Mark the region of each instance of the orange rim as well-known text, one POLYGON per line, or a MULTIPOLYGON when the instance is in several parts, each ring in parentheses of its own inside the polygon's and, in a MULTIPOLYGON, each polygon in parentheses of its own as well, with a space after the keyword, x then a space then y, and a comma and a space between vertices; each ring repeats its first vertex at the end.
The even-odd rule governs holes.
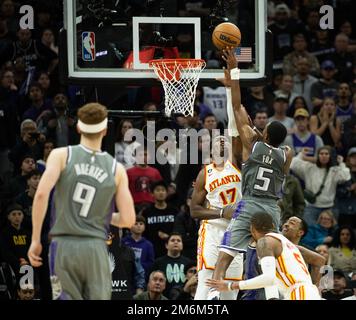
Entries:
POLYGON ((202 59, 157 59, 153 60, 150 60, 149 62, 149 66, 157 66, 160 68, 163 64, 167 66, 179 64, 184 68, 191 67, 195 67, 200 66, 205 64, 205 61, 202 59))

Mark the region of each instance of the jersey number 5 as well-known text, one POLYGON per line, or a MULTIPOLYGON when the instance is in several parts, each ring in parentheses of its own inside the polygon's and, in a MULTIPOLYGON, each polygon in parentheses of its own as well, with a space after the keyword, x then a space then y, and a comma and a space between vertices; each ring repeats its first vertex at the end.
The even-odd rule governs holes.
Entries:
POLYGON ((228 205, 229 204, 235 203, 236 199, 236 188, 232 188, 225 191, 220 192, 220 194, 219 195, 222 201, 224 206, 228 205), (230 195, 230 198, 228 202, 227 198, 229 198, 226 196, 230 195))
POLYGON ((76 185, 73 196, 73 201, 77 202, 77 203, 81 204, 81 208, 79 214, 79 216, 83 217, 87 217, 89 211, 93 201, 96 192, 96 188, 92 186, 82 183, 78 182, 76 185))
POLYGON ((274 170, 262 167, 259 167, 258 172, 256 178, 256 180, 264 182, 263 183, 262 185, 256 184, 254 185, 254 189, 262 191, 267 191, 269 187, 271 179, 265 176, 264 177, 265 173, 271 174, 272 176, 274 170))
POLYGON ((293 253, 293 254, 295 258, 298 262, 301 267, 306 274, 309 275, 308 269, 307 268, 301 257, 298 253, 293 253))

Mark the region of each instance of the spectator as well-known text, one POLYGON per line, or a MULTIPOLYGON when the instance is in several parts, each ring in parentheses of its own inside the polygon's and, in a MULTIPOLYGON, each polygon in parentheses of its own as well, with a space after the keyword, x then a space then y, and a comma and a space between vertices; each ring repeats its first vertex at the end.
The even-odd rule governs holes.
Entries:
POLYGON ((46 47, 51 50, 56 54, 58 55, 58 46, 55 45, 55 38, 53 33, 51 29, 47 28, 43 30, 41 38, 41 43, 46 47))
POLYGON ((16 41, 16 37, 14 33, 13 33, 8 29, 7 22, 6 18, 4 17, 0 14, 0 52, 2 51, 9 46, 14 42, 16 41))
POLYGON ((346 165, 350 168, 351 178, 352 179, 338 186, 336 200, 336 207, 339 213, 338 220, 340 225, 347 225, 355 229, 356 229, 356 147, 352 147, 348 152, 346 161, 346 165))
POLYGON ((266 110, 262 109, 261 110, 256 112, 254 115, 253 124, 258 131, 262 134, 264 130, 268 123, 268 114, 266 110))
POLYGON ((193 262, 190 264, 186 265, 184 271, 186 279, 184 286, 180 291, 177 297, 176 296, 176 300, 194 300, 198 282, 198 276, 196 264, 193 262))
POLYGON ((245 99, 244 104, 249 115, 253 115, 260 111, 265 110, 267 111, 268 115, 268 116, 272 116, 273 112, 273 106, 272 108, 274 97, 274 95, 266 90, 265 91, 265 87, 261 86, 253 86, 248 89, 245 96, 241 97, 245 99))
POLYGON ((167 281, 166 290, 162 293, 170 299, 174 300, 182 287, 183 287, 186 279, 185 280, 184 268, 192 262, 188 258, 182 255, 183 248, 182 235, 175 233, 171 233, 166 241, 166 246, 167 254, 155 260, 153 266, 153 270, 160 270, 164 271, 167 281))
POLYGON ((34 284, 29 283, 27 284, 22 284, 22 286, 21 288, 19 283, 17 290, 18 300, 34 300, 35 296, 35 289, 33 285, 34 284))
POLYGON ((11 150, 9 154, 9 158, 14 166, 14 170, 15 174, 19 173, 21 165, 25 155, 32 154, 35 160, 42 158, 43 143, 46 138, 38 132, 36 123, 32 119, 27 119, 22 122, 20 127, 21 139, 11 150))
POLYGON ((298 109, 306 109, 304 110, 308 111, 308 106, 304 97, 302 96, 298 96, 293 100, 291 105, 290 106, 287 111, 287 116, 290 117, 294 117, 295 111, 298 109))
POLYGON ((142 214, 145 218, 147 222, 147 227, 144 234, 147 239, 152 242, 155 246, 155 251, 156 257, 160 257, 165 254, 165 243, 169 236, 169 235, 173 230, 175 218, 177 214, 177 209, 168 205, 166 201, 167 197, 167 186, 165 182, 161 180, 153 184, 152 189, 155 203, 145 209, 142 214))
POLYGON ((225 87, 220 86, 215 88, 209 87, 203 87, 204 92, 204 96, 203 100, 204 104, 208 106, 211 111, 215 116, 218 123, 221 123, 225 128, 227 125, 228 118, 226 108, 227 99, 225 87))
POLYGON ((288 74, 294 76, 297 71, 296 66, 299 58, 305 58, 308 60, 310 68, 310 73, 314 76, 318 76, 320 72, 320 66, 318 61, 316 57, 307 51, 307 43, 304 34, 296 34, 293 38, 293 45, 294 51, 286 55, 283 60, 283 70, 284 74, 288 74))
POLYGON ((294 85, 292 76, 288 74, 284 74, 282 78, 282 80, 279 89, 275 91, 274 92, 275 97, 277 97, 284 96, 287 100, 288 105, 287 106, 289 107, 294 99, 298 96, 298 93, 293 91, 293 85, 294 85))
POLYGON ((64 146, 76 144, 79 140, 75 124, 77 123, 74 118, 69 113, 69 103, 66 94, 59 93, 54 96, 53 103, 53 108, 49 110, 42 113, 37 119, 39 130, 42 133, 48 138, 54 141, 57 147, 64 147, 64 146))
POLYGON ((322 105, 324 98, 329 97, 335 99, 337 91, 339 84, 338 82, 334 80, 334 75, 337 73, 334 62, 330 60, 325 60, 321 65, 321 76, 320 80, 312 85, 311 90, 311 98, 313 106, 313 111, 317 112, 319 107, 322 105))
POLYGON ((18 20, 15 15, 16 11, 14 2, 11 0, 5 0, 1 2, 0 12, 0 16, 1 16, 6 20, 7 26, 7 27, 11 32, 16 33, 18 26, 19 25, 18 20))
POLYGON ((321 255, 325 258, 325 263, 327 266, 329 259, 329 246, 326 244, 321 244, 317 246, 316 245, 315 251, 321 255))
POLYGON ((296 73, 293 77, 294 86, 292 91, 301 96, 305 99, 308 110, 312 113, 313 107, 311 97, 311 86, 319 80, 310 74, 310 63, 307 58, 301 56, 296 62, 296 73))
POLYGON ((351 82, 353 79, 353 68, 354 58, 353 54, 348 52, 349 42, 349 38, 346 34, 340 33, 335 38, 335 42, 334 44, 336 51, 330 55, 330 59, 335 65, 337 71, 335 75, 335 80, 340 81, 347 82, 351 82))
POLYGON ((35 79, 41 86, 43 90, 46 101, 46 102, 50 101, 48 99, 53 97, 53 94, 51 88, 51 81, 48 72, 44 71, 40 71, 37 75, 35 79))
POLYGON ((310 131, 314 134, 320 136, 322 139, 324 144, 334 147, 338 146, 341 138, 341 121, 337 117, 337 113, 335 101, 331 98, 325 98, 322 105, 320 111, 316 115, 312 115, 310 119, 310 131))
POLYGON ((330 245, 333 240, 333 236, 336 224, 336 220, 331 210, 326 210, 321 212, 316 223, 316 224, 309 225, 307 234, 301 239, 301 244, 308 246, 312 248, 315 248, 322 244, 330 245))
POLYGON ((24 155, 21 162, 20 173, 10 180, 8 188, 8 197, 11 198, 15 197, 22 193, 23 193, 27 190, 28 186, 27 181, 27 175, 35 169, 35 162, 36 164, 34 157, 30 154, 26 155, 24 155))
POLYGON ((348 289, 346 289, 347 287, 347 278, 343 272, 339 270, 334 270, 334 282, 333 289, 325 291, 322 292, 322 298, 326 299, 327 300, 339 300, 352 296, 352 291, 348 289))
POLYGON ((354 113, 354 107, 352 103, 351 102, 351 92, 349 84, 345 82, 341 82, 338 88, 337 95, 337 103, 336 114, 336 118, 340 120, 341 124, 342 124, 346 121, 351 118, 351 117, 354 113))
MULTIPOLYGON (((352 287, 353 291, 353 295, 342 299, 340 300, 356 300, 356 287, 354 286, 352 287)), ((353 272, 351 279, 354 282, 356 282, 356 272, 353 272)))
MULTIPOLYGON (((348 150, 351 148, 356 146, 356 113, 354 113, 349 120, 345 121, 343 126, 342 143, 344 150, 348 150)), ((354 98, 356 104, 356 94, 354 98)))
POLYGON ((49 155, 51 152, 55 147, 55 145, 53 141, 47 139, 44 144, 43 149, 43 157, 42 155, 41 159, 37 160, 36 165, 38 170, 42 173, 44 172, 46 165, 47 160, 49 155))
POLYGON ((140 259, 135 256, 133 249, 125 245, 121 242, 122 230, 110 224, 110 232, 108 236, 107 244, 109 252, 110 262, 112 273, 112 300, 125 300, 132 299, 135 294, 143 293, 145 286, 145 277, 144 270, 140 262, 140 259))
POLYGON ((14 84, 14 73, 10 70, 5 71, 1 71, 0 74, 0 177, 8 171, 12 169, 8 158, 8 154, 11 147, 15 145, 18 126, 17 114, 16 107, 16 91, 12 90, 17 87, 14 84))
POLYGON ((199 221, 191 217, 190 212, 190 204, 192 196, 193 190, 194 189, 190 189, 188 193, 187 199, 185 204, 181 206, 181 210, 175 218, 174 226, 173 228, 174 232, 180 233, 182 235, 183 243, 183 250, 182 254, 192 260, 196 260, 197 250, 197 245, 199 226, 199 221))
POLYGON ((291 165, 291 170, 305 182, 305 188, 313 195, 314 199, 312 200, 308 198, 304 190, 304 194, 307 201, 307 205, 304 212, 304 218, 309 226, 314 223, 321 212, 330 209, 334 206, 334 202, 335 198, 337 185, 350 179, 350 171, 345 164, 342 156, 337 156, 337 165, 334 164, 332 158, 332 150, 329 146, 325 146, 318 149, 316 164, 305 160, 305 151, 300 153, 298 156, 293 158, 291 165))
POLYGON ((291 216, 303 217, 303 214, 305 206, 303 191, 300 184, 299 180, 289 173, 285 178, 283 186, 282 194, 283 194, 282 198, 280 199, 278 203, 281 209, 281 221, 287 221, 291 216))
POLYGON ((216 118, 213 113, 208 114, 210 113, 206 114, 202 121, 203 125, 203 128, 209 130, 209 132, 212 132, 212 130, 217 129, 217 123, 216 118))
POLYGON ((212 112, 210 108, 206 105, 203 102, 204 93, 203 88, 198 86, 196 90, 196 94, 194 102, 194 106, 197 106, 199 109, 199 117, 202 122, 203 120, 203 119, 207 114, 211 114, 212 112))
POLYGON ((32 39, 32 34, 30 29, 24 29, 18 28, 17 35, 18 41, 9 46, 4 50, 0 54, 0 61, 14 61, 15 58, 22 57, 24 58, 26 67, 26 71, 30 71, 31 69, 40 70, 46 70, 50 73, 54 70, 58 63, 58 58, 57 54, 43 45, 42 43, 32 39))
POLYGON ((163 294, 164 291, 166 287, 166 283, 167 279, 166 278, 165 273, 159 270, 156 270, 151 272, 147 286, 147 291, 141 293, 134 296, 134 300, 169 300, 163 294))
POLYGON ((294 125, 294 121, 293 119, 286 116, 286 112, 288 107, 288 100, 286 96, 280 95, 281 96, 276 96, 273 106, 274 110, 274 112, 273 116, 269 118, 269 122, 276 121, 280 122, 286 127, 289 134, 292 133, 294 125))
POLYGON ((335 231, 329 252, 329 263, 334 269, 338 269, 346 273, 350 273, 354 270, 356 270, 356 243, 355 234, 351 227, 347 226, 342 226, 335 231))
POLYGON ((146 219, 141 215, 136 215, 136 222, 131 228, 131 234, 127 236, 122 239, 122 243, 129 247, 130 247, 134 250, 136 257, 140 259, 142 265, 145 271, 146 279, 148 276, 155 258, 154 248, 152 242, 144 238, 142 235, 145 231, 146 225, 146 219))
POLYGON ((316 36, 313 43, 310 46, 310 52, 315 55, 320 63, 328 58, 328 56, 334 49, 332 44, 330 40, 330 33, 328 29, 324 30, 320 29, 316 31, 316 36))
POLYGON ((271 24, 269 28, 272 32, 274 36, 274 45, 273 43, 274 51, 274 59, 278 61, 279 60, 283 60, 283 57, 292 51, 292 38, 294 34, 300 33, 303 29, 302 25, 297 22, 291 18, 291 14, 290 9, 285 3, 279 3, 275 8, 275 14, 274 23, 271 24))
POLYGON ((302 108, 300 108, 295 111, 294 117, 296 125, 295 130, 292 134, 287 136, 283 143, 289 146, 293 149, 295 154, 299 154, 303 149, 306 153, 304 154, 309 157, 310 161, 316 154, 316 150, 324 145, 322 139, 318 136, 312 133, 308 129, 309 119, 309 115, 308 111, 302 108))
POLYGON ((136 161, 135 166, 127 170, 127 173, 129 181, 129 186, 135 205, 140 207, 138 211, 144 207, 146 207, 153 203, 154 203, 154 198, 151 192, 151 184, 157 181, 163 180, 158 170, 148 165, 148 152, 146 148, 139 147, 136 151, 136 161))
POLYGON ((24 121, 24 119, 30 119, 37 122, 44 111, 46 111, 50 109, 50 105, 45 101, 44 96, 44 91, 39 83, 34 83, 30 84, 29 91, 29 98, 31 102, 31 105, 27 107, 22 117, 24 121))
POLYGON ((8 220, 8 224, 2 229, 0 236, 0 244, 2 255, 5 261, 10 264, 15 273, 18 279, 20 275, 19 273, 21 265, 29 265, 27 256, 27 252, 30 246, 31 234, 29 230, 24 228, 22 224, 24 217, 23 208, 19 205, 14 203, 7 206, 6 212, 8 220))
POLYGON ((115 157, 117 161, 123 164, 126 169, 132 168, 135 162, 134 151, 139 146, 138 142, 132 140, 133 137, 132 134, 133 124, 131 120, 127 119, 122 119, 118 125, 116 133, 115 152, 115 157))
POLYGON ((27 182, 27 186, 26 191, 21 193, 16 197, 15 201, 22 206, 25 217, 24 218, 24 222, 23 224, 26 229, 31 230, 32 230, 32 205, 35 194, 41 177, 41 172, 35 169, 27 174, 26 176, 27 182))

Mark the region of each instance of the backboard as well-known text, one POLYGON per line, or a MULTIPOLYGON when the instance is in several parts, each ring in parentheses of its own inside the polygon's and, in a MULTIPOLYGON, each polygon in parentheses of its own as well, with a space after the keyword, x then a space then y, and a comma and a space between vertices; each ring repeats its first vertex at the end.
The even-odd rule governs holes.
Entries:
POLYGON ((61 78, 71 83, 87 84, 112 83, 118 82, 127 85, 160 85, 155 74, 148 66, 149 59, 166 58, 203 58, 207 65, 200 77, 200 85, 219 85, 215 78, 223 78, 221 55, 213 45, 211 37, 214 26, 226 21, 234 23, 240 28, 242 35, 242 42, 236 53, 239 55, 242 85, 256 85, 264 83, 269 73, 272 55, 270 45, 271 36, 267 31, 266 0, 139 0, 66 0, 64 4, 64 27, 60 35, 60 45, 65 49, 61 58, 61 78))

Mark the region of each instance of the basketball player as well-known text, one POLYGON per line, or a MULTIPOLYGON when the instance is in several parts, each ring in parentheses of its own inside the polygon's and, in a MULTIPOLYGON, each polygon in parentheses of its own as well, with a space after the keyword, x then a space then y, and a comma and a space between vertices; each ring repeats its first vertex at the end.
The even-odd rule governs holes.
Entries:
POLYGON ((47 161, 46 168, 40 182, 34 199, 32 211, 33 228, 32 241, 28 254, 32 266, 37 267, 42 265, 40 237, 43 222, 47 209, 50 191, 55 185, 55 193, 54 197, 56 212, 56 221, 50 233, 54 240, 58 243, 55 265, 55 270, 67 299, 111 299, 111 275, 106 245, 107 231, 111 218, 111 223, 122 228, 130 228, 135 222, 135 213, 132 198, 128 188, 128 179, 124 167, 108 154, 101 151, 102 140, 107 131, 107 111, 105 107, 97 103, 89 103, 78 110, 78 131, 81 135, 81 141, 79 145, 56 149, 52 151, 47 161), (112 207, 114 199, 119 212, 112 215, 112 207))
MULTIPOLYGON (((239 204, 224 235, 220 248, 219 255, 213 277, 215 279, 224 279, 226 271, 234 257, 240 252, 246 252, 251 239, 250 226, 250 220, 254 213, 259 212, 266 212, 272 216, 276 231, 279 226, 280 220, 280 209, 277 204, 278 194, 281 190, 285 174, 288 173, 293 154, 290 148, 280 148, 279 146, 284 140, 288 131, 281 123, 274 121, 268 124, 263 132, 263 141, 256 141, 258 137, 257 133, 251 128, 249 119, 245 110, 241 105, 241 95, 240 91, 238 62, 233 49, 223 50, 223 59, 226 61, 228 70, 224 74, 230 72, 231 80, 232 103, 235 115, 237 129, 240 135, 242 146, 242 199, 239 204)), ((254 252, 247 252, 251 265, 255 265, 256 258, 254 252)), ((251 246, 248 250, 254 250, 251 246)))
MULTIPOLYGON (((235 121, 231 103, 231 94, 229 86, 229 78, 224 82, 226 89, 228 98, 227 109, 229 117, 229 134, 233 136, 231 145, 227 138, 223 136, 218 136, 213 139, 212 144, 212 163, 204 167, 198 174, 192 197, 190 208, 192 217, 202 220, 199 232, 197 255, 198 266, 198 285, 194 300, 208 300, 209 288, 205 285, 205 280, 211 278, 214 270, 218 255, 218 246, 221 242, 225 231, 229 223, 233 210, 226 210, 228 205, 233 204, 241 199, 241 174, 237 164, 241 158, 241 142, 237 134, 235 121)), ((242 256, 237 255, 232 263, 231 267, 227 271, 226 279, 241 279, 243 267, 243 263, 242 256)), ((237 291, 224 293, 221 299, 230 300, 236 300, 237 291)))
MULTIPOLYGON (((222 280, 207 280, 208 285, 220 291, 242 290, 263 288, 277 284, 278 289, 286 300, 320 300, 321 298, 317 287, 313 284, 305 262, 298 247, 282 235, 274 232, 275 228, 272 216, 267 213, 256 213, 251 219, 251 232, 253 239, 257 241, 257 252, 263 274, 249 280, 234 282, 229 282, 222 280)), ((320 255, 305 248, 303 250, 316 257, 315 262, 320 268, 325 262, 325 258, 320 255)))

